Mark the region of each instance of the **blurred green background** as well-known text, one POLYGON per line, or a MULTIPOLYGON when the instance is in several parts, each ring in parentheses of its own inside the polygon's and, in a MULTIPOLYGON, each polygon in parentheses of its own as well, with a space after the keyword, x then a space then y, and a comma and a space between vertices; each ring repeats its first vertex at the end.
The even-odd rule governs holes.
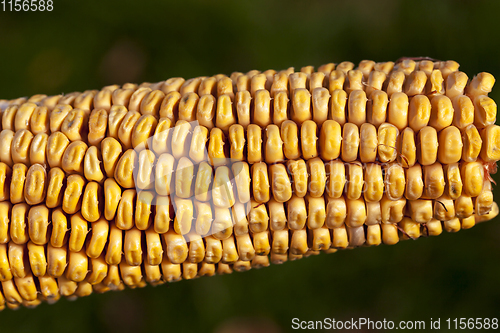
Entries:
MULTIPOLYGON (((417 1, 288 1, 284 0, 222 1, 195 0, 172 2, 161 0, 139 1, 72 1, 54 0, 54 12, 31 13, 0 12, 0 98, 8 99, 40 93, 52 94, 98 88, 106 84, 145 81, 155 82, 174 76, 189 77, 258 69, 297 67, 349 60, 356 63, 363 59, 379 61, 394 60, 402 56, 427 56, 443 60, 454 59, 470 77, 484 70, 500 77, 498 16, 500 1, 421 0, 417 1)), ((350 250, 328 255, 322 255, 259 270, 181 282, 172 285, 91 296, 74 302, 61 301, 54 305, 42 305, 33 310, 3 311, 0 315, 0 332, 102 332, 119 330, 125 332, 291 332, 292 319, 321 320, 327 317, 345 320, 363 317, 375 320, 425 320, 461 317, 472 318, 500 317, 500 223, 497 219, 465 231, 388 246, 350 250)), ((491 96, 499 102, 500 90, 497 86, 491 96)))

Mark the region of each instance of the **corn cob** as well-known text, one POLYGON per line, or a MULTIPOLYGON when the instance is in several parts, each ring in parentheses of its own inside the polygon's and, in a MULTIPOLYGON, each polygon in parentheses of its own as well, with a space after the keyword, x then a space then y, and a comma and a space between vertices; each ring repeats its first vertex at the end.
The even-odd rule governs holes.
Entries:
POLYGON ((458 231, 495 217, 499 210, 493 199, 490 174, 494 172, 500 156, 500 127, 495 125, 497 104, 488 96, 496 79, 489 73, 481 73, 470 80, 455 61, 440 62, 423 59, 405 59, 395 62, 362 61, 357 67, 349 61, 312 68, 258 71, 189 79, 173 78, 157 83, 114 85, 102 89, 56 96, 39 95, 13 100, 1 100, 0 173, 0 308, 34 307, 42 301, 55 302, 62 296, 72 299, 90 294, 228 273, 262 267, 337 249, 397 243, 401 240, 458 231))

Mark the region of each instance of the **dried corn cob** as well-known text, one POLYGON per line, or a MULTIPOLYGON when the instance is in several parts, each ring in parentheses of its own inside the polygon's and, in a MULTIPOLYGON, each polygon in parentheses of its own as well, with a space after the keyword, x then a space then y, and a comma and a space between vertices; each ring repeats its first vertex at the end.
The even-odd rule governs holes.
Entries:
POLYGON ((500 127, 495 125, 497 104, 487 96, 495 83, 492 74, 482 73, 469 80, 455 62, 404 59, 396 63, 363 61, 356 67, 351 61, 312 68, 258 71, 189 79, 173 78, 158 83, 128 84, 61 96, 42 95, 1 102, 0 163, 0 307, 37 306, 41 301, 54 302, 62 296, 73 298, 113 290, 138 287, 258 268, 323 252, 331 253, 343 248, 396 243, 400 240, 457 231, 496 217, 499 208, 493 200, 490 174, 500 157, 500 127))

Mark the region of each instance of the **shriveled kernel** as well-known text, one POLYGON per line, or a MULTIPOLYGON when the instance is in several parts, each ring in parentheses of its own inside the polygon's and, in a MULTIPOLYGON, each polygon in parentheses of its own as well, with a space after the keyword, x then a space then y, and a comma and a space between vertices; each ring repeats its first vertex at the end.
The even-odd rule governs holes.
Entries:
POLYGON ((235 124, 237 121, 233 110, 232 101, 230 96, 226 94, 219 96, 217 101, 216 118, 215 125, 219 128, 226 133, 229 129, 231 125, 235 124))
POLYGON ((108 114, 106 110, 102 109, 96 109, 90 114, 88 127, 89 127, 88 141, 91 146, 96 146, 100 145, 101 141, 105 138, 107 129, 108 121, 108 114))
POLYGON ((434 213, 433 217, 438 220, 443 221, 448 221, 454 218, 455 218, 455 211, 454 202, 450 197, 445 194, 439 198, 437 198, 434 202, 434 213))
POLYGON ((89 182, 86 186, 82 199, 81 208, 81 214, 87 221, 92 222, 96 222, 100 218, 104 205, 103 194, 102 187, 98 183, 94 182, 89 182))
POLYGON ((483 188, 484 174, 484 169, 481 162, 471 162, 469 163, 462 163, 460 168, 461 170, 461 176, 463 184, 463 193, 469 196, 474 197, 478 196, 481 192, 483 188))
POLYGON ((308 120, 303 122, 300 129, 301 135, 301 141, 302 155, 304 159, 308 160, 314 158, 318 156, 318 152, 317 141, 318 139, 317 134, 318 128, 317 130, 317 125, 313 120, 308 120))
POLYGON ((297 230, 301 229, 305 226, 307 218, 306 204, 304 198, 299 197, 294 194, 290 200, 286 202, 287 215, 288 219, 288 226, 290 229, 297 230))
MULTIPOLYGON (((256 256, 253 260, 259 256, 267 256, 270 252, 271 248, 269 236, 269 231, 266 231, 262 232, 253 234, 253 242, 255 250, 256 256)), ((293 241, 293 235, 292 237, 292 243, 293 241)))
POLYGON ((155 116, 153 117, 158 117, 161 104, 165 96, 165 93, 159 90, 154 90, 150 92, 143 98, 143 99, 140 106, 140 111, 142 115, 149 114, 155 116))
POLYGON ((140 230, 144 230, 148 229, 151 223, 152 217, 151 212, 152 214, 152 205, 154 205, 154 193, 147 191, 142 191, 138 193, 137 197, 135 213, 135 223, 136 227, 140 230))
MULTIPOLYGON (((166 245, 166 256, 164 256, 164 261, 166 257, 171 263, 175 264, 179 264, 183 262, 187 259, 188 255, 188 247, 185 240, 183 236, 178 234, 173 230, 169 230, 167 233, 163 234, 163 238, 166 245)), ((212 236, 210 236, 205 239, 208 241, 208 238, 212 236)), ((208 245, 207 247, 207 254, 208 252, 208 245)))
POLYGON ((323 195, 325 190, 326 182, 326 173, 325 166, 323 162, 320 158, 316 157, 307 161, 307 171, 310 176, 308 184, 308 194, 314 197, 319 197, 323 195))
POLYGON ((115 218, 115 223, 117 227, 123 230, 127 230, 131 229, 134 225, 134 219, 135 205, 134 205, 136 198, 136 192, 134 189, 130 189, 124 191, 118 206, 115 218))
POLYGON ((408 200, 408 212, 411 218, 411 220, 417 223, 426 223, 430 221, 433 217, 433 201, 431 200, 417 199, 419 200, 408 200))
POLYGON ((174 157, 169 154, 163 154, 159 156, 155 166, 155 190, 158 195, 169 195, 175 188, 173 182, 172 184, 173 179, 172 174, 174 173, 175 161, 174 157))
POLYGON ((123 231, 118 228, 113 224, 111 224, 110 229, 108 244, 106 249, 105 260, 107 264, 111 265, 115 265, 119 264, 122 260, 123 236, 123 231))
POLYGON ((67 136, 70 141, 87 140, 86 132, 87 132, 88 115, 85 110, 75 108, 68 113, 61 125, 61 132, 67 136))
POLYGON ((420 237, 421 233, 420 228, 421 230, 421 228, 420 224, 413 221, 412 220, 412 219, 408 217, 404 217, 400 223, 397 225, 402 229, 404 233, 403 235, 403 239, 416 239, 420 237))
POLYGON ((331 98, 330 107, 329 118, 338 122, 342 127, 346 122, 346 106, 348 98, 346 92, 341 88, 331 91, 331 98))
POLYGON ((397 62, 394 67, 394 70, 398 70, 402 71, 405 75, 409 75, 414 71, 416 67, 416 63, 414 60, 410 59, 404 59, 404 60, 397 62))
POLYGON ((80 282, 84 280, 88 272, 88 258, 83 249, 82 251, 76 252, 70 251, 68 258, 68 265, 66 271, 66 278, 71 281, 80 282))
POLYGON ((387 224, 385 223, 380 225, 381 226, 382 234, 382 240, 384 244, 389 245, 393 245, 399 242, 398 231, 396 224, 387 224))
POLYGON ((472 216, 474 212, 474 206, 473 201, 471 197, 467 195, 462 195, 456 199, 454 203, 456 216, 459 218, 464 219, 468 218, 472 216))
POLYGON ((409 104, 408 97, 405 93, 400 92, 394 93, 391 97, 388 107, 387 114, 387 121, 397 127, 399 131, 401 131, 408 126, 408 114, 409 104))
POLYGON ((336 228, 333 229, 332 247, 334 248, 341 249, 345 248, 349 245, 346 227, 343 224, 343 226, 336 228))
POLYGON ((410 97, 424 93, 425 86, 427 81, 427 77, 426 73, 420 70, 415 70, 408 76, 405 82, 404 87, 404 91, 407 96, 410 97))
POLYGON ((384 179, 387 197, 391 200, 399 200, 404 194, 406 182, 404 170, 402 166, 397 163, 391 163, 386 166, 384 170, 384 175, 385 173, 384 179))
POLYGON ((442 95, 435 95, 431 100, 431 114, 429 122, 429 126, 433 127, 438 132, 450 125, 453 121, 454 115, 454 111, 452 103, 449 97, 442 95))
POLYGON ((50 123, 50 132, 53 133, 61 130, 61 127, 65 119, 69 113, 73 108, 69 105, 60 103, 55 108, 55 109, 50 112, 49 125, 50 123))
POLYGON ((366 122, 366 106, 367 100, 365 92, 362 90, 353 90, 349 95, 348 106, 348 110, 347 121, 356 125, 359 126, 366 122))
POLYGON ((452 99, 453 107, 455 111, 454 115, 453 124, 455 126, 462 130, 474 123, 474 105, 471 99, 467 96, 461 95, 457 95, 452 99))
POLYGON ((136 228, 132 228, 132 229, 125 231, 125 234, 123 246, 124 257, 128 265, 137 266, 141 265, 142 261, 142 247, 141 243, 142 239, 142 235, 141 231, 136 228))
POLYGON ((429 236, 437 236, 441 234, 442 232, 442 225, 441 221, 434 219, 433 218, 430 222, 426 223, 426 228, 428 237, 429 236))
POLYGON ((310 196, 306 196, 306 201, 308 213, 307 224, 308 228, 315 229, 322 228, 325 222, 326 218, 326 209, 324 197, 314 198, 310 196))
POLYGON ((441 164, 437 162, 433 164, 423 167, 424 192, 423 193, 422 198, 427 199, 436 199, 440 197, 444 193, 445 187, 444 172, 441 164))
POLYGON ((207 201, 211 199, 212 195, 211 193, 213 177, 213 170, 209 163, 203 162, 198 165, 198 167, 194 189, 195 198, 200 201, 207 201))
POLYGON ((462 159, 466 162, 475 162, 480 153, 483 144, 481 136, 479 132, 475 126, 472 124, 465 128, 465 129, 462 133, 463 148, 462 155, 462 159))
POLYGON ((320 126, 328 119, 329 107, 330 94, 328 90, 321 86, 319 86, 312 90, 312 100, 313 116, 313 120, 320 126))
POLYGON ((270 192, 269 190, 270 186, 267 168, 266 164, 262 162, 253 164, 251 172, 252 172, 252 182, 253 196, 257 202, 262 203, 269 201, 270 197, 270 192))
POLYGON ((11 203, 16 204, 21 202, 25 202, 24 190, 26 177, 28 169, 26 165, 19 163, 15 163, 12 169, 12 173, 10 187, 10 199, 11 203))
POLYGON ((68 221, 66 216, 61 208, 58 208, 53 210, 52 211, 51 217, 52 231, 50 239, 50 244, 54 247, 62 247, 67 240, 67 231, 69 231, 68 226, 68 221))
MULTIPOLYGON (((210 162, 213 166, 218 166, 226 164, 226 158, 227 154, 226 153, 225 140, 225 136, 222 130, 216 127, 214 127, 210 132, 210 137, 208 147, 208 155, 210 162)), ((250 151, 250 138, 249 143, 248 151, 250 151)), ((180 156, 173 155, 178 159, 180 156)), ((259 130, 260 133, 260 127, 259 130)))
MULTIPOLYGON (((277 125, 271 124, 266 127, 265 134, 265 143, 264 147, 265 155, 265 159, 268 164, 284 161, 283 144, 280 134, 280 130, 277 125)), ((243 132, 240 136, 243 140, 242 144, 238 145, 238 150, 243 152, 244 140, 243 132)), ((231 158, 234 159, 233 155, 233 144, 231 144, 231 158)), ((239 154, 234 154, 237 157, 243 157, 243 153, 239 154)), ((235 158, 240 160, 243 158, 235 158)), ((243 128, 240 129, 243 131, 243 128)))
POLYGON ((365 201, 369 201, 373 202, 380 201, 383 195, 384 191, 384 183, 382 171, 382 167, 378 164, 374 163, 370 163, 366 165, 364 172, 364 184, 363 191, 365 201))
POLYGON ((346 180, 347 178, 345 193, 347 199, 354 200, 359 199, 362 193, 363 187, 363 168, 360 164, 356 163, 347 163, 346 166, 346 180))
POLYGON ((271 123, 271 97, 269 91, 263 89, 255 92, 254 99, 254 104, 253 117, 254 123, 261 127, 265 127, 271 123))
POLYGON ((28 229, 30 238, 33 243, 37 245, 45 245, 48 241, 49 209, 44 205, 38 205, 30 208, 28 215, 28 229))
POLYGON ((101 151, 104 170, 105 170, 107 177, 113 177, 116 169, 116 166, 119 160, 122 153, 122 147, 120 143, 115 139, 111 137, 108 137, 101 141, 101 151))
POLYGON ((18 112, 19 106, 17 105, 9 105, 2 113, 2 129, 7 129, 15 132, 16 131, 15 127, 15 123, 16 113, 18 112))
POLYGON ((124 119, 128 113, 128 111, 126 107, 114 104, 111 108, 108 117, 108 136, 117 139, 119 139, 118 133, 122 123, 124 119))
POLYGON ((484 162, 495 162, 500 160, 500 126, 494 125, 490 125, 485 128, 481 130, 481 138, 483 143, 480 154, 481 158, 484 162))
MULTIPOLYGON (((325 172, 327 177, 326 190, 329 197, 334 198, 338 198, 342 196, 344 191, 344 186, 346 182, 346 175, 345 166, 343 162, 339 160, 335 160, 325 164, 325 172)), ((307 173, 305 176, 305 180, 307 183, 307 173)), ((294 188, 296 187, 294 178, 294 188)))
POLYGON ((439 144, 436 128, 430 126, 426 126, 419 131, 417 137, 417 158, 419 163, 423 166, 430 165, 434 163, 437 160, 439 144))
MULTIPOLYGON (((339 228, 343 226, 345 221, 347 217, 347 208, 345 199, 342 197, 336 199, 332 198, 328 198, 327 206, 326 211, 325 225, 329 228, 339 228)), ((367 217, 370 217, 369 213, 367 217)))
POLYGON ((64 171, 68 174, 78 173, 79 174, 84 174, 84 160, 85 156, 88 146, 85 142, 81 141, 72 141, 67 147, 62 157, 62 161, 61 166, 64 171))
POLYGON ((333 94, 333 91, 338 90, 342 90, 343 92, 343 88, 345 81, 346 74, 342 71, 337 69, 338 70, 333 70, 330 72, 329 81, 329 89, 331 94, 333 94))
POLYGON ((10 232, 10 237, 12 241, 16 244, 23 244, 27 242, 29 238, 27 227, 27 218, 29 207, 26 203, 21 203, 13 206, 11 211, 10 232))
POLYGON ((10 150, 12 157, 12 161, 15 163, 23 163, 27 165, 30 165, 29 154, 31 143, 34 137, 32 133, 25 129, 23 129, 16 132, 13 138, 10 150))
POLYGON ((311 94, 307 89, 303 88, 298 88, 292 91, 292 100, 291 119, 298 124, 301 125, 304 121, 312 119, 311 104, 311 94))
POLYGON ((152 90, 151 88, 147 87, 140 87, 131 95, 130 100, 128 106, 129 111, 135 112, 139 112, 142 101, 152 90))
POLYGON ((367 108, 367 121, 377 127, 381 125, 386 121, 387 113, 387 106, 389 102, 388 98, 387 93, 381 90, 377 90, 372 93, 368 101, 367 108))
POLYGON ((141 115, 138 111, 129 111, 124 117, 117 131, 118 139, 125 149, 129 149, 133 148, 132 139, 133 130, 141 115))
POLYGON ((416 151, 417 150, 414 131, 411 128, 407 127, 401 133, 398 139, 398 160, 404 168, 412 167, 416 163, 417 157, 416 151))
POLYGON ((152 115, 148 114, 140 117, 135 124, 132 131, 131 141, 132 147, 138 151, 145 149, 152 148, 152 137, 158 124, 158 120, 152 115))
POLYGON ((58 277, 62 276, 66 268, 67 264, 67 252, 68 252, 66 247, 62 247, 58 248, 48 244, 47 249, 47 260, 48 264, 47 269, 47 273, 52 277, 58 277))
POLYGON ((47 165, 47 160, 46 149, 48 141, 48 134, 44 133, 39 133, 34 137, 30 146, 29 157, 31 164, 36 164, 47 165))
POLYGON ((136 168, 138 163, 138 157, 136 151, 132 149, 129 149, 123 153, 116 165, 114 173, 114 177, 118 184, 124 188, 133 188, 135 185, 134 174, 134 168, 136 168))
POLYGON ((346 123, 343 127, 343 132, 341 153, 341 157, 343 161, 348 162, 352 162, 358 159, 358 149, 360 142, 360 138, 358 126, 352 123, 346 123))
MULTIPOLYGON (((292 160, 299 158, 301 155, 299 146, 298 131, 298 126, 294 121, 290 120, 285 120, 281 125, 281 138, 283 141, 283 148, 284 154, 287 159, 292 160)), ((250 140, 249 145, 248 150, 250 150, 250 140)))
POLYGON ((373 93, 382 90, 383 84, 386 78, 386 74, 382 71, 376 70, 374 70, 369 73, 369 75, 367 79, 367 85, 365 89, 366 94, 368 98, 371 98, 372 94, 373 93))
POLYGON ((10 238, 9 230, 10 218, 12 206, 10 202, 6 201, 2 202, 0 202, 0 244, 5 244, 9 242, 10 238))
POLYGON ((397 156, 397 152, 396 148, 397 140, 399 133, 398 129, 393 125, 388 123, 384 123, 378 127, 378 157, 381 163, 389 163, 395 160, 397 156))
POLYGON ((79 108, 84 110, 88 112, 93 109, 93 103, 94 97, 97 92, 97 90, 87 90, 75 98, 74 103, 74 108, 79 108))
POLYGON ((49 121, 50 117, 50 112, 46 106, 37 106, 31 116, 29 120, 29 127, 31 132, 35 135, 42 133, 48 133, 49 131, 50 125, 49 121))
POLYGON ((14 163, 12 159, 11 149, 12 143, 15 133, 9 129, 5 129, 0 132, 0 143, 2 147, 0 151, 0 162, 4 163, 11 168, 14 163))
POLYGON ((250 123, 250 113, 251 95, 249 91, 245 90, 246 91, 238 91, 235 96, 236 102, 236 111, 239 124, 246 128, 250 123))
POLYGON ((337 65, 336 70, 342 71, 345 73, 346 73, 354 68, 354 63, 347 61, 343 61, 337 65))
POLYGON ((468 81, 468 77, 465 73, 460 71, 456 71, 447 76, 446 81, 446 96, 447 96, 451 99, 452 99, 457 96, 460 95, 464 94, 464 90, 466 86, 468 81))
POLYGON ((71 175, 67 177, 67 185, 63 195, 62 206, 63 210, 68 214, 74 214, 80 209, 81 205, 82 196, 84 189, 86 181, 82 176, 75 174, 76 175, 71 175))
POLYGON ((37 298, 37 287, 35 283, 33 275, 30 272, 26 277, 22 278, 14 278, 15 283, 18 291, 21 296, 25 301, 23 304, 28 307, 35 307, 40 302, 37 298))
POLYGON ((10 167, 4 163, 0 161, 0 202, 4 201, 9 200, 10 196, 10 186, 9 182, 11 179, 12 175, 12 171, 10 167))
POLYGON ((193 204, 192 200, 175 197, 174 200, 175 215, 173 224, 175 232, 178 234, 185 235, 189 233, 192 227, 193 218, 194 214, 193 204))
POLYGON ((47 261, 45 251, 45 247, 42 245, 37 245, 30 241, 27 246, 28 250, 29 261, 30 265, 31 271, 35 276, 40 277, 46 275, 47 265, 47 261))
POLYGON ((284 164, 274 164, 269 166, 270 182, 271 180, 273 197, 277 202, 286 202, 291 198, 292 194, 292 188, 291 184, 286 168, 284 164))
POLYGON ((247 203, 250 199, 250 181, 251 183, 249 167, 246 162, 237 162, 232 165, 232 170, 234 185, 237 191, 238 195, 238 200, 242 203, 247 203))
POLYGON ((105 248, 106 244, 108 240, 109 230, 109 222, 103 218, 101 218, 96 222, 92 224, 90 237, 86 245, 86 253, 88 257, 95 259, 99 258, 103 252, 105 248))
POLYGON ((395 69, 395 70, 390 73, 388 78, 386 81, 386 91, 389 98, 391 98, 394 93, 402 92, 402 89, 405 78, 405 74, 403 71, 395 69))
POLYGON ((179 108, 178 115, 178 119, 186 121, 191 122, 196 120, 196 114, 197 106, 199 98, 195 92, 189 92, 181 97, 178 108, 179 108))
POLYGON ((359 129, 360 133, 360 137, 359 156, 361 163, 375 162, 377 154, 378 143, 378 139, 377 130, 375 126, 368 123, 363 123, 359 129))
POLYGON ((71 220, 70 221, 71 225, 70 236, 68 242, 68 250, 75 252, 79 252, 83 248, 88 231, 88 223, 83 217, 80 213, 78 213, 71 216, 71 220))
POLYGON ((460 173, 460 168, 458 163, 454 163, 452 164, 448 164, 443 167, 445 176, 446 187, 445 192, 451 199, 455 200, 462 195, 462 191, 463 185, 460 173))
MULTIPOLYGON (((289 100, 287 91, 279 91, 274 95, 273 102, 273 113, 272 117, 274 125, 280 126, 284 121, 288 119, 288 108, 289 100)), ((271 91, 271 96, 273 93, 271 91)), ((313 100, 314 102, 314 95, 313 100)), ((314 109, 314 103, 313 106, 314 109)))
POLYGON ((416 132, 421 131, 419 130, 428 125, 431 115, 431 103, 426 95, 418 95, 411 98, 409 103, 408 116, 408 123, 411 128, 416 132))
POLYGON ((168 196, 161 196, 157 195, 156 198, 155 208, 154 227, 155 232, 162 234, 168 231, 170 223, 171 218, 170 217, 174 214, 171 212, 170 197, 168 196))

